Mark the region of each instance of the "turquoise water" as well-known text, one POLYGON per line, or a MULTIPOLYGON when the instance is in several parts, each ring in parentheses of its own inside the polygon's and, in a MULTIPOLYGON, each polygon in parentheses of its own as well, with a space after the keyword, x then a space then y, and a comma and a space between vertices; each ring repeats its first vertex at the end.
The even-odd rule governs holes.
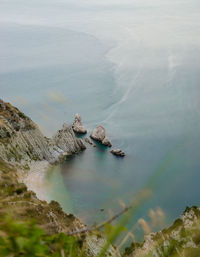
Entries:
POLYGON ((108 217, 110 213, 120 210, 119 200, 129 204, 138 191, 150 181, 153 194, 146 202, 141 205, 135 217, 130 221, 129 228, 135 227, 134 233, 139 234, 140 227, 137 223, 138 218, 143 218, 149 222, 152 230, 165 226, 181 214, 186 206, 199 205, 199 195, 200 163, 199 159, 200 145, 200 106, 199 73, 200 47, 199 18, 200 6, 198 1, 171 0, 164 3, 158 0, 114 1, 91 1, 81 0, 75 3, 69 0, 57 1, 37 1, 31 2, 10 0, 12 1, 1 1, 0 18, 1 55, 0 62, 0 83, 1 97, 15 104, 39 124, 44 133, 51 135, 65 122, 72 123, 75 112, 80 113, 89 132, 98 124, 104 125, 108 136, 114 146, 119 147, 128 154, 124 159, 116 158, 109 153, 109 149, 99 146, 95 148, 88 146, 87 150, 48 173, 47 177, 49 198, 58 200, 66 211, 73 212, 89 225, 101 221, 108 217), (161 219, 159 224, 153 225, 153 217, 150 222, 149 209, 157 210, 157 219, 161 219))

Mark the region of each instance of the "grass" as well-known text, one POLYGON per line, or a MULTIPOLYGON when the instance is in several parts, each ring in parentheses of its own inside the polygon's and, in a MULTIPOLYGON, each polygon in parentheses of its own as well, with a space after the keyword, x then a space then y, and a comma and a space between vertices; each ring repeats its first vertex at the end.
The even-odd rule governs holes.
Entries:
POLYGON ((21 256, 26 257, 45 257, 49 256, 56 257, 62 256, 60 257, 68 256, 73 257, 82 256, 82 257, 86 256, 84 252, 84 248, 82 240, 74 237, 65 235, 64 233, 60 233, 52 235, 45 234, 45 231, 40 228, 38 228, 33 220, 30 220, 26 222, 18 222, 13 218, 9 216, 5 216, 0 218, 0 257, 10 256, 17 257, 21 256))

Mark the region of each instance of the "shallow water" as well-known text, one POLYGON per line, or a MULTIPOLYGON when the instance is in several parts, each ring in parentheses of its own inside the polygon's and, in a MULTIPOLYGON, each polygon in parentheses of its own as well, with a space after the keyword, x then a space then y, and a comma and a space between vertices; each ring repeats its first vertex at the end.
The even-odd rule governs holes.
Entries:
MULTIPOLYGON (((80 113, 89 132, 98 124, 103 124, 112 143, 126 152, 127 156, 123 159, 116 158, 109 153, 109 149, 99 146, 95 148, 90 147, 82 153, 68 161, 61 167, 51 171, 47 177, 49 199, 57 199, 66 211, 73 212, 88 224, 100 221, 108 217, 110 212, 117 212, 120 208, 119 199, 126 203, 130 202, 138 191, 142 189, 150 179, 153 195, 141 205, 135 217, 130 221, 129 228, 141 217, 150 222, 149 209, 154 210, 160 223, 155 225, 151 216, 151 229, 155 230, 171 222, 188 206, 199 204, 199 188, 200 116, 199 111, 200 105, 199 74, 200 46, 199 19, 200 5, 198 1, 172 0, 165 2, 157 0, 116 1, 92 1, 82 0, 76 2, 68 0, 58 1, 37 1, 31 2, 10 0, 12 1, 1 1, 0 18, 1 55, 0 62, 0 81, 1 97, 15 104, 39 124, 44 133, 51 135, 60 127, 64 121, 71 123, 76 112, 80 113)), ((135 233, 139 234, 138 229, 141 225, 135 225, 135 233)))

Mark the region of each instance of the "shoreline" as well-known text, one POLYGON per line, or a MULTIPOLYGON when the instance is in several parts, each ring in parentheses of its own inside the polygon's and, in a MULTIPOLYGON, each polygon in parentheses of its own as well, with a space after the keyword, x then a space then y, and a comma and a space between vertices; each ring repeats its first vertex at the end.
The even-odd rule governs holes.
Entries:
POLYGON ((48 196, 47 193, 45 183, 45 177, 48 171, 51 167, 51 164, 47 161, 43 160, 45 161, 34 161, 30 163, 30 169, 27 171, 25 171, 25 174, 21 174, 21 178, 18 180, 23 183, 27 186, 27 189, 32 191, 35 192, 36 195, 39 200, 45 201, 48 203, 51 201, 48 196))

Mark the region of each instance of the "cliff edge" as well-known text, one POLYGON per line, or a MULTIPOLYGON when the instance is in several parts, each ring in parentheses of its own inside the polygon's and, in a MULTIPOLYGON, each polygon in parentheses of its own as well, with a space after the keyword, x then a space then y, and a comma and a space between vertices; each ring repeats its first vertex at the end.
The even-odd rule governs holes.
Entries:
POLYGON ((71 126, 64 124, 62 129, 61 129, 51 138, 46 138, 41 132, 39 128, 30 118, 26 116, 20 111, 15 107, 10 104, 0 100, 0 155, 3 160, 10 162, 18 162, 36 160, 40 161, 42 160, 46 160, 51 163, 58 161, 61 155, 66 154, 76 153, 86 148, 84 144, 81 139, 76 138, 71 126))
MULTIPOLYGON (((24 222, 28 220, 34 219, 37 225, 44 230, 47 235, 53 235, 57 233, 64 233, 66 234, 85 229, 86 227, 78 218, 71 214, 65 213, 57 202, 53 201, 49 203, 40 200, 33 191, 28 190, 25 184, 21 183, 22 177, 36 167, 41 165, 35 165, 35 163, 41 163, 52 164, 60 161, 66 155, 77 153, 86 148, 82 140, 77 138, 74 133, 72 127, 64 123, 62 128, 56 132, 56 133, 51 139, 44 136, 37 125, 28 117, 15 107, 10 104, 0 100, 0 218, 10 214, 16 221, 24 222)), ((98 235, 86 233, 84 237, 85 248, 87 257, 93 257, 97 256, 106 242, 104 238, 98 235)), ((110 246, 105 256, 120 257, 119 251, 110 246)))

